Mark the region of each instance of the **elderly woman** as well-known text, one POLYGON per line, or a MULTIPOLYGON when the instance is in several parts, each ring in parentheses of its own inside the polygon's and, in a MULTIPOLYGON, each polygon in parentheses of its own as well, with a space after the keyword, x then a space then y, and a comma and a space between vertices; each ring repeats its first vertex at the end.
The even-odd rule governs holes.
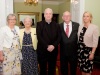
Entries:
POLYGON ((78 52, 78 58, 80 70, 82 71, 82 75, 91 75, 91 73, 93 69, 93 61, 96 48, 98 44, 98 40, 99 34, 98 27, 95 25, 91 23, 92 19, 92 14, 88 12, 85 12, 83 15, 83 26, 82 24, 79 28, 78 35, 79 39, 78 42, 79 46, 78 49, 79 47, 78 52))
POLYGON ((7 17, 7 25, 1 28, 0 31, 0 62, 2 62, 3 74, 4 75, 21 75, 21 73, 20 60, 22 59, 21 54, 20 46, 18 45, 20 45, 19 42, 19 29, 16 25, 15 27, 16 21, 16 16, 13 14, 9 14, 7 17))
POLYGON ((22 75, 38 75, 38 69, 37 54, 36 52, 37 44, 36 29, 37 28, 31 28, 32 23, 32 19, 28 16, 24 19, 23 23, 25 27, 25 28, 20 30, 20 40, 22 51, 22 55, 23 59, 22 64, 22 75))

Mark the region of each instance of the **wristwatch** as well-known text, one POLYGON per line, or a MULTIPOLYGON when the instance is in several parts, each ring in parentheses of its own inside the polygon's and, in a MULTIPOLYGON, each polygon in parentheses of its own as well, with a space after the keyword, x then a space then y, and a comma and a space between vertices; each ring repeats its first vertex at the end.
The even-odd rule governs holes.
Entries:
POLYGON ((95 54, 95 52, 91 52, 91 54, 95 54))

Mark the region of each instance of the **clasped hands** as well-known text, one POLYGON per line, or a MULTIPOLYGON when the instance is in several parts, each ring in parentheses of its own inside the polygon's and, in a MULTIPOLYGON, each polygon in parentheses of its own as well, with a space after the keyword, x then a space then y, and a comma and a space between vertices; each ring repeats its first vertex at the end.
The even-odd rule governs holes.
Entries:
POLYGON ((47 51, 48 50, 50 52, 52 52, 53 51, 55 47, 52 45, 48 45, 47 51))

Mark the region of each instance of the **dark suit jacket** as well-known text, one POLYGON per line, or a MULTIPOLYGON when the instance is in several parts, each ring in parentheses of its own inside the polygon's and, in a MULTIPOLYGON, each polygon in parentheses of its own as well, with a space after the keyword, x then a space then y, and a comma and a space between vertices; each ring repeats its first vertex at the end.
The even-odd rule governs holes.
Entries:
POLYGON ((67 37, 65 32, 64 29, 64 23, 62 23, 60 24, 61 32, 61 37, 60 46, 61 50, 59 51, 61 51, 61 55, 68 55, 66 56, 70 55, 77 54, 77 44, 78 36, 77 36, 79 24, 75 22, 72 22, 72 31, 68 39, 68 37, 67 37))
POLYGON ((40 21, 42 22, 38 22, 37 25, 36 31, 37 33, 37 37, 38 41, 37 50, 39 53, 45 54, 45 53, 47 50, 48 45, 54 45, 55 48, 54 51, 57 51, 58 45, 60 41, 60 36, 61 38, 60 33, 60 27, 57 23, 53 22, 50 23, 50 30, 48 30, 48 27, 46 22, 44 21, 40 21))

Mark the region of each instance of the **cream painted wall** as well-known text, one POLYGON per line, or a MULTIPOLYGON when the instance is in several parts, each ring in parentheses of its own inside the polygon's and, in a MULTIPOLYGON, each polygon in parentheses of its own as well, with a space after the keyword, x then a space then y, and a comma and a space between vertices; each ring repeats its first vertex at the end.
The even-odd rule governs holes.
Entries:
POLYGON ((39 12, 39 21, 41 21, 42 17, 41 13, 42 14, 44 12, 45 8, 49 8, 48 7, 54 10, 52 11, 57 14, 59 14, 59 23, 63 22, 62 21, 62 13, 67 10, 69 11, 70 9, 70 2, 65 1, 67 2, 57 5, 51 4, 39 4, 36 6, 32 6, 34 5, 30 6, 23 4, 25 3, 19 2, 14 3, 14 13, 18 14, 16 13, 19 12, 39 12))
POLYGON ((59 23, 64 22, 62 20, 62 16, 63 12, 68 11, 70 11, 70 2, 67 2, 67 1, 59 5, 59 23))
MULTIPOLYGON (((100 4, 100 0, 85 0, 85 11, 88 11, 92 13, 93 17, 93 21, 92 22, 97 25, 98 25, 99 29, 100 32, 100 7, 99 9, 100 4)), ((99 32, 99 34, 100 34, 100 33, 99 32)))
POLYGON ((59 13, 59 5, 56 5, 52 4, 54 5, 48 4, 43 4, 42 7, 42 11, 44 14, 44 10, 47 8, 51 8, 53 11, 53 13, 59 13))
MULTIPOLYGON (((38 6, 31 5, 33 6, 25 5, 24 3, 20 2, 16 2, 15 4, 14 2, 14 13, 16 14, 19 12, 39 12, 39 20, 40 22, 42 15, 41 17, 42 9, 42 5, 40 4, 36 5, 38 6)), ((17 16, 18 16, 19 15, 17 15, 17 16)), ((17 24, 18 24, 18 23, 17 22, 17 24)))
MULTIPOLYGON (((45 9, 49 7, 50 8, 52 8, 54 13, 59 13, 59 5, 56 5, 52 4, 54 5, 50 4, 39 4, 36 6, 32 5, 32 6, 25 5, 25 4, 21 2, 17 2, 15 3, 14 4, 14 13, 17 14, 17 12, 39 12, 39 21, 41 21, 42 17, 42 13, 43 13, 45 9)), ((18 22, 17 23, 18 25, 18 22)))

